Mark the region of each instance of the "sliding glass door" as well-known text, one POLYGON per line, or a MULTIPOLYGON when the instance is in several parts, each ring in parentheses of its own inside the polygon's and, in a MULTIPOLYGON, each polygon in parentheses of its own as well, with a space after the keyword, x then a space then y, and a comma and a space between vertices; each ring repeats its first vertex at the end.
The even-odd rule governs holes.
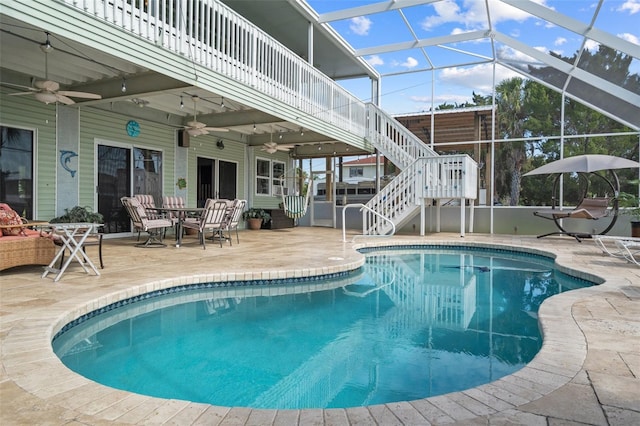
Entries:
POLYGON ((197 192, 197 203, 198 207, 203 207, 207 198, 234 200, 237 196, 237 163, 207 158, 198 157, 197 162, 198 171, 197 192))
POLYGON ((104 233, 117 233, 130 232, 130 220, 120 201, 121 197, 137 194, 149 194, 154 196, 157 205, 161 205, 162 199, 162 152, 147 149, 128 146, 115 146, 98 144, 97 149, 96 169, 97 173, 97 192, 98 210, 104 217, 105 222, 104 233))

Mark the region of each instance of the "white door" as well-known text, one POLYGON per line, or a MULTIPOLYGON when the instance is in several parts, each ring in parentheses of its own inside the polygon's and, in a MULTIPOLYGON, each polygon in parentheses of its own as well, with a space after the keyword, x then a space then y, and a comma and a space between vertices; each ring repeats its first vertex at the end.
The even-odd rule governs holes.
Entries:
POLYGON ((334 177, 334 171, 311 171, 311 178, 315 183, 315 175, 322 175, 325 179, 325 184, 324 189, 320 189, 314 195, 310 204, 310 222, 311 226, 336 227, 336 195, 334 177))

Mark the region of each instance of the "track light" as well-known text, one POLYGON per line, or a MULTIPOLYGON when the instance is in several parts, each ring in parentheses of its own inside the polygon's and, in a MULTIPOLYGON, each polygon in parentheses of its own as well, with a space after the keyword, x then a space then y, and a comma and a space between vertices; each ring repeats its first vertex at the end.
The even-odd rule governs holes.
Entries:
POLYGON ((45 43, 41 44, 40 47, 40 48, 44 53, 48 53, 53 50, 53 48, 50 42, 49 35, 50 37, 50 33, 49 32, 45 32, 46 36, 46 40, 45 43))
POLYGON ((126 82, 126 80, 123 76, 122 81, 121 88, 121 92, 124 93, 127 91, 126 82))
POLYGON ((279 134, 279 139, 282 139, 283 137, 282 133, 279 134))
POLYGON ((224 98, 222 96, 221 101, 221 108, 225 108, 224 102, 224 98))
POLYGON ((183 98, 184 97, 180 96, 180 109, 183 109, 184 107, 183 98))
POLYGON ((142 108, 149 104, 149 101, 143 99, 137 98, 132 98, 131 101, 139 107, 142 108))
POLYGON ((253 123, 253 130, 255 133, 256 129, 256 125, 257 124, 253 123))
POLYGON ((304 131, 301 127, 300 132, 300 136, 304 136, 304 131))

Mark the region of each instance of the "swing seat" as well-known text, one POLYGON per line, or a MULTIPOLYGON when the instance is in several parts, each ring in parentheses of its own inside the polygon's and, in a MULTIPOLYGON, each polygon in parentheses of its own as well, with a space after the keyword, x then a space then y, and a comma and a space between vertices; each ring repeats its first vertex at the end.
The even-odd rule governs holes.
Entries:
POLYGON ((585 198, 575 209, 569 210, 554 210, 556 209, 537 211, 533 213, 536 216, 548 219, 560 219, 564 218, 587 219, 596 220, 608 216, 608 206, 611 201, 608 197, 599 197, 597 198, 585 198))
POLYGON ((294 219, 298 219, 304 216, 306 212, 307 205, 305 196, 297 195, 288 195, 284 196, 284 200, 283 204, 285 213, 287 217, 294 219))
POLYGON ((564 229, 560 221, 562 219, 577 219, 596 220, 607 217, 612 217, 611 222, 607 228, 598 235, 604 235, 612 228, 616 221, 617 217, 617 199, 610 211, 608 207, 612 200, 607 197, 598 197, 596 198, 584 198, 582 202, 575 208, 571 210, 560 210, 554 209, 537 211, 533 213, 536 216, 553 221, 559 231, 540 235, 536 238, 541 238, 552 235, 566 235, 574 237, 580 243, 582 238, 591 238, 592 234, 587 233, 571 232, 564 229))

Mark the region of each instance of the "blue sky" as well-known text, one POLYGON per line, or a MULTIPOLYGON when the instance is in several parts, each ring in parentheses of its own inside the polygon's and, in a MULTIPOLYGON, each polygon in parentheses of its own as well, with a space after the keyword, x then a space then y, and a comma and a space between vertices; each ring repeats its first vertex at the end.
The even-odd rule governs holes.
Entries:
MULTIPOLYGON (((448 45, 444 48, 434 46, 426 49, 426 53, 416 49, 364 57, 382 75, 381 106, 392 114, 426 111, 431 107, 432 98, 435 105, 443 103, 459 103, 471 100, 472 92, 489 95, 491 90, 492 68, 490 64, 469 64, 492 56, 490 43, 485 40, 448 45), (428 67, 428 59, 437 67, 453 64, 466 64, 466 66, 438 70, 434 73, 422 71, 428 67), (392 75, 410 70, 410 74, 392 75)), ((408 21, 419 39, 488 29, 484 0, 444 0, 434 4, 403 8, 404 16, 394 11, 334 22, 330 24, 356 49, 414 40, 403 19, 408 21)), ((494 0, 489 0, 493 26, 497 31, 544 52, 553 51, 570 57, 579 49, 582 38, 576 34, 494 0)), ((635 44, 640 44, 640 0, 605 0, 595 23, 596 27, 635 44)), ((564 14, 586 25, 590 24, 597 2, 589 0, 535 0, 541 5, 564 14)), ((306 0, 320 14, 379 2, 379 0, 306 0)), ((370 95, 370 83, 363 80, 348 80, 340 83, 361 99, 367 100, 370 95)), ((506 46, 496 45, 502 54, 515 60, 529 60, 506 46)), ((498 81, 518 74, 500 66, 495 74, 498 81)), ((633 59, 631 72, 640 73, 640 59, 633 59)), ((597 49, 597 43, 588 43, 588 48, 597 49)))

